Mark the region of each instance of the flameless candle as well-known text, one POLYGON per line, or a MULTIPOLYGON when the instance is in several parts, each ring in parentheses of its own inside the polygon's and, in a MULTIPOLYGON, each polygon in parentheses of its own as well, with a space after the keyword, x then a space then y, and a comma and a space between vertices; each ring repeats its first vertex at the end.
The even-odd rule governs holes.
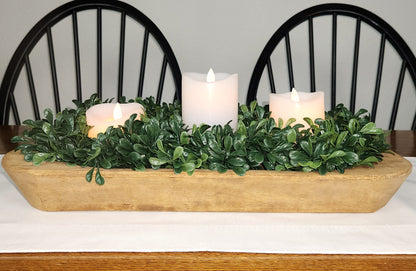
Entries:
POLYGON ((104 103, 95 105, 90 108, 86 111, 86 121, 89 126, 93 126, 88 133, 88 137, 92 138, 96 138, 98 133, 104 133, 109 126, 118 127, 119 125, 123 125, 126 120, 129 119, 132 114, 137 114, 136 119, 139 119, 141 114, 143 114, 143 108, 140 104, 136 103, 119 104, 119 103, 114 104, 112 103, 104 103))
POLYGON ((194 124, 199 125, 203 123, 210 125, 224 125, 230 122, 230 126, 235 130, 237 126, 238 114, 238 74, 217 73, 215 75, 211 68, 208 74, 190 73, 184 73, 182 77, 182 114, 183 122, 191 128, 194 124))
POLYGON ((316 92, 298 92, 294 89, 291 90, 293 91, 281 94, 270 94, 269 107, 271 112, 271 116, 277 123, 278 118, 282 118, 285 124, 289 118, 295 118, 296 122, 291 125, 299 123, 305 125, 305 127, 310 127, 302 118, 308 117, 314 121, 318 118, 325 119, 324 93, 320 91, 316 92))

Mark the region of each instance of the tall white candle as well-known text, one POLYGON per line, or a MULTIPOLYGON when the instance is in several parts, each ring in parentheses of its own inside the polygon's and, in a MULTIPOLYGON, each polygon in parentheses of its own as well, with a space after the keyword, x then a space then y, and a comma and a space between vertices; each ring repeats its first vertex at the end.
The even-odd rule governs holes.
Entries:
POLYGON ((199 126, 202 123, 210 125, 224 125, 230 122, 230 126, 235 130, 237 126, 238 116, 238 75, 234 74, 218 73, 214 74, 211 68, 208 74, 190 73, 184 73, 182 77, 182 114, 183 122, 191 128, 195 124, 199 126))
POLYGON ((86 120, 88 125, 93 127, 89 130, 88 135, 91 138, 96 138, 99 133, 104 133, 109 126, 117 127, 120 125, 124 125, 125 120, 129 119, 132 114, 137 114, 136 119, 140 119, 140 115, 144 113, 143 108, 140 104, 136 103, 119 104, 119 103, 114 104, 112 103, 104 103, 95 105, 90 108, 86 111, 86 120))
POLYGON ((319 91, 317 92, 298 92, 294 89, 291 90, 293 91, 281 94, 270 94, 269 103, 269 109, 271 112, 271 117, 275 119, 277 124, 278 118, 282 118, 285 124, 289 118, 295 118, 296 122, 291 125, 299 123, 305 125, 305 127, 310 127, 302 118, 308 117, 315 121, 315 119, 320 118, 324 119, 325 117, 324 92, 319 91))

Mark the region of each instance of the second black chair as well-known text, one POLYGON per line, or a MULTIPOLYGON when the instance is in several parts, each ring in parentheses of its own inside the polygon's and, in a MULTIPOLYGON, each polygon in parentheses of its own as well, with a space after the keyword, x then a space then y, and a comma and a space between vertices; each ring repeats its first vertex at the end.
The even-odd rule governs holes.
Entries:
MULTIPOLYGON (((342 102, 349 105, 351 111, 355 112, 357 101, 357 81, 360 77, 366 79, 375 74, 372 95, 372 103, 370 113, 373 122, 377 116, 383 114, 390 114, 388 128, 394 130, 400 103, 407 99, 412 99, 406 113, 412 117, 411 124, 406 129, 416 130, 416 100, 415 91, 410 92, 409 97, 403 98, 402 91, 406 72, 408 73, 414 89, 416 81, 416 58, 404 40, 391 26, 378 16, 362 8, 345 4, 323 4, 303 10, 286 21, 272 36, 263 50, 256 64, 250 81, 246 103, 248 104, 257 98, 260 81, 266 67, 269 80, 269 91, 276 94, 275 73, 273 70, 271 57, 280 42, 284 41, 286 60, 289 85, 289 90, 297 86, 295 78, 310 77, 309 87, 311 92, 317 91, 316 75, 318 71, 329 70, 330 74, 327 78, 330 82, 330 109, 334 108, 337 103, 342 102), (355 20, 355 34, 351 35, 353 47, 351 49, 353 59, 351 63, 351 76, 349 101, 341 101, 337 97, 341 95, 337 90, 337 80, 345 80, 345 74, 336 73, 340 69, 338 49, 348 42, 340 36, 338 23, 343 16, 355 20), (387 44, 396 50, 401 60, 397 79, 391 106, 391 110, 384 108, 378 110, 381 86, 383 82, 383 66, 387 44), (366 70, 359 75, 360 40, 363 27, 374 29, 380 35, 379 42, 375 43, 372 50, 378 53, 378 59, 374 71, 366 70), (295 74, 293 56, 297 52, 293 51, 290 37, 296 28, 303 24, 306 29, 308 52, 302 52, 302 64, 308 66, 309 74, 295 74), (317 66, 316 49, 317 34, 321 34, 315 25, 318 18, 328 17, 326 21, 330 23, 331 38, 328 52, 329 56, 329 61, 325 63, 325 67, 317 66)), ((371 94, 371 89, 360 90, 371 94)), ((277 80, 283 80, 280 76, 277 80)))

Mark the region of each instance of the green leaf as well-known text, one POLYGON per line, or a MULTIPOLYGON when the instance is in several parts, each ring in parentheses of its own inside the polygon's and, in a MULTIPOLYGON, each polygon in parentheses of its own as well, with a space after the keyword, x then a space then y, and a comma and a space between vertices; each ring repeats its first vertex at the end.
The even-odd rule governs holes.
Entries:
POLYGON ((297 166, 299 162, 300 163, 306 163, 311 160, 310 159, 304 152, 298 151, 290 151, 289 153, 289 157, 291 161, 292 165, 297 166))
POLYGON ((99 164, 102 168, 109 169, 110 169, 112 165, 110 161, 108 159, 104 158, 100 161, 100 164, 99 164))
POLYGON ((314 125, 314 123, 312 119, 308 117, 305 117, 304 120, 310 127, 313 127, 314 125))
POLYGON ((93 177, 94 168, 92 168, 87 172, 86 176, 86 180, 87 182, 91 182, 93 177))
POLYGON ((86 162, 90 161, 96 158, 101 152, 101 148, 99 147, 95 147, 97 148, 93 149, 87 153, 88 157, 86 160, 86 162))
POLYGON ((184 163, 183 165, 182 163, 181 169, 186 172, 189 173, 194 171, 195 169, 195 164, 193 163, 184 163))
POLYGON ((237 166, 239 167, 232 167, 232 169, 237 175, 241 176, 245 175, 246 171, 247 170, 243 167, 237 166))
POLYGON ((253 157, 255 162, 260 163, 262 163, 264 160, 264 155, 262 153, 256 152, 255 152, 253 157))
POLYGON ((249 111, 247 106, 244 104, 240 106, 240 108, 243 113, 247 113, 249 111))
POLYGON ((348 133, 348 131, 344 131, 340 133, 337 138, 336 146, 337 148, 341 146, 340 145, 344 142, 344 140, 346 137, 348 133))
POLYGON ((54 123, 53 122, 53 114, 51 110, 51 109, 48 108, 44 110, 44 114, 45 118, 48 122, 50 124, 54 123))
POLYGON ((292 123, 296 122, 296 119, 295 118, 290 118, 286 123, 285 127, 286 126, 290 126, 292 123))
POLYGON ((231 148, 233 144, 233 141, 231 136, 227 135, 224 139, 224 146, 225 150, 227 153, 230 152, 231 148))
POLYGON ((348 125, 348 129, 351 134, 355 134, 356 132, 356 128, 357 130, 358 123, 356 119, 351 119, 350 121, 349 119, 348 125))
POLYGON ((234 157, 236 158, 232 158, 228 159, 228 163, 234 167, 239 167, 244 165, 245 164, 245 160, 244 159, 239 157, 234 157))
POLYGON ((345 152, 345 156, 343 158, 344 161, 350 165, 352 165, 358 162, 359 162, 359 157, 356 153, 352 152, 345 152))
POLYGON ((148 159, 150 160, 149 161, 151 165, 158 166, 162 165, 167 163, 168 161, 153 157, 152 157, 148 159))
POLYGON ((287 135, 287 141, 290 143, 294 143, 296 140, 296 131, 293 129, 289 129, 287 135))
POLYGON ((214 162, 212 163, 210 163, 209 168, 211 170, 216 170, 220 173, 225 173, 227 171, 227 167, 224 165, 220 163, 214 162))
POLYGON ((255 100, 253 100, 250 104, 250 110, 253 114, 255 110, 257 105, 257 101, 255 100))
POLYGON ((182 131, 181 135, 180 136, 180 143, 183 145, 189 144, 190 140, 188 133, 186 131, 182 131))
POLYGON ((329 155, 328 159, 334 158, 337 157, 341 157, 345 156, 345 152, 340 150, 338 150, 333 152, 329 155))
POLYGON ((276 165, 275 168, 276 171, 282 171, 286 169, 285 166, 281 165, 276 165))
POLYGON ((21 136, 14 136, 11 138, 11 142, 14 143, 24 142, 26 140, 21 136))
POLYGON ((380 128, 376 128, 376 127, 375 123, 371 122, 370 122, 365 125, 365 126, 361 128, 360 132, 364 134, 382 134, 384 133, 382 129, 380 128))
POLYGON ((128 154, 130 160, 133 161, 138 161, 142 159, 143 157, 143 155, 138 154, 140 153, 134 152, 130 152, 129 155, 128 154))
POLYGON ((311 145, 308 141, 304 140, 300 142, 301 148, 310 156, 314 155, 313 154, 313 150, 312 143, 311 145))
MULTIPOLYGON (((184 150, 183 147, 179 146, 175 148, 173 156, 173 160, 176 160, 182 156, 184 150)), ((184 171, 186 171, 185 169, 184 171)))
POLYGON ((282 118, 278 118, 278 128, 283 128, 283 119, 282 118))
POLYGON ((99 167, 98 169, 97 167, 95 178, 95 182, 100 185, 103 185, 105 181, 101 174, 100 173, 99 167))
POLYGON ((359 162, 358 164, 361 165, 366 165, 373 166, 373 163, 378 163, 378 159, 374 156, 371 156, 364 159, 364 160, 359 162))
POLYGON ((119 146, 124 149, 126 150, 130 150, 132 149, 132 145, 126 138, 122 138, 120 139, 119 140, 119 146))
POLYGON ((43 122, 42 128, 43 132, 48 135, 50 134, 51 126, 51 124, 46 122, 44 124, 43 122))
POLYGON ((36 153, 33 157, 33 165, 37 166, 40 165, 40 164, 53 156, 53 154, 49 153, 36 153))
POLYGON ((165 152, 163 145, 163 143, 159 138, 156 142, 157 146, 160 151, 165 152))

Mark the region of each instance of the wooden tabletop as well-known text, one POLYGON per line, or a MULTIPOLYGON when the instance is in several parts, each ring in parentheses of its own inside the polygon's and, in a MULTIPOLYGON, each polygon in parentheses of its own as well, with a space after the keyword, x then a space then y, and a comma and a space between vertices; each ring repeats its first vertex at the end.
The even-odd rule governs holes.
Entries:
MULTIPOLYGON (((72 253, 0 253, 0 270, 226 270, 347 270, 416 270, 416 255, 354 255, 344 254, 340 255, 328 254, 283 254, 249 253, 233 253, 211 252, 175 252, 141 253, 114 252, 72 253)), ((403 156, 416 157, 416 131, 392 131, 388 139, 394 151, 403 156)), ((5 153, 15 148, 15 144, 10 143, 10 138, 24 130, 23 126, 0 126, 0 153, 5 153)))

